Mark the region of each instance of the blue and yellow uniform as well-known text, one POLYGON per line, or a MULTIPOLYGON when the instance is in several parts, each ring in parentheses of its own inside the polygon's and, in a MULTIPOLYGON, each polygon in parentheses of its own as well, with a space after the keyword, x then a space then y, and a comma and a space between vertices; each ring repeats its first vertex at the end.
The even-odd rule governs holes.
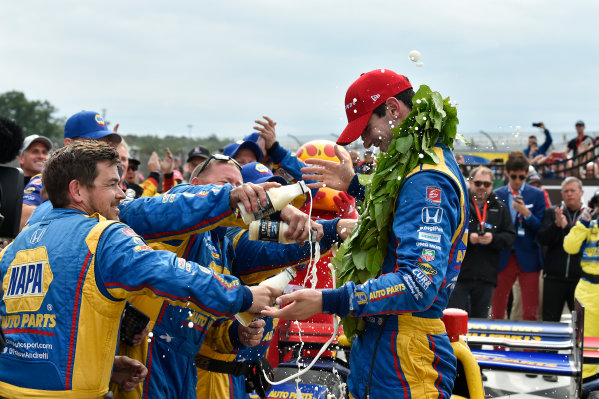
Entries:
POLYGON ((439 165, 420 165, 408 175, 395 202, 395 211, 392 229, 389 234, 388 252, 383 262, 380 277, 359 285, 350 282, 334 290, 323 290, 323 311, 343 316, 349 314, 366 319, 366 330, 352 345, 351 358, 352 369, 348 381, 349 389, 354 398, 363 398, 367 384, 371 397, 438 398, 450 398, 456 373, 456 359, 440 318, 455 284, 466 249, 468 221, 468 198, 464 179, 452 154, 445 146, 437 145, 434 150, 440 160, 439 165))
MULTIPOLYGON (((599 337, 599 227, 597 219, 590 221, 579 219, 564 239, 563 244, 564 250, 569 254, 582 254, 581 263, 581 277, 575 289, 575 296, 585 307, 584 337, 599 337)), ((583 378, 589 377, 597 374, 598 370, 598 365, 583 365, 583 378)))
POLYGON ((41 191, 43 186, 41 178, 41 174, 37 174, 31 178, 27 184, 24 189, 23 198, 23 204, 35 206, 39 206, 42 202, 41 191))
POLYGON ((97 398, 106 395, 117 343, 120 318, 126 301, 142 296, 156 299, 158 307, 164 299, 191 311, 204 312, 222 317, 228 317, 251 306, 251 291, 234 277, 215 274, 212 270, 180 258, 166 251, 154 251, 127 225, 105 219, 97 215, 89 216, 74 209, 54 209, 47 214, 42 222, 31 225, 18 236, 0 255, 0 279, 2 283, 0 310, 8 344, 0 359, 0 396, 8 398, 36 397, 55 398, 97 398))
MULTIPOLYGON (((220 186, 213 185, 197 186, 182 184, 159 196, 123 201, 119 206, 121 220, 127 223, 146 240, 152 248, 166 250, 205 266, 219 273, 230 275, 226 254, 220 249, 226 245, 225 228, 220 226, 235 226, 241 223, 230 206, 230 191, 234 188, 230 185, 220 186)), ((131 300, 134 306, 150 316, 153 339, 149 344, 145 342, 135 347, 121 345, 118 353, 141 361, 148 369, 148 375, 144 384, 131 393, 122 392, 117 385, 111 386, 117 398, 136 397, 186 398, 195 397, 197 375, 195 369, 194 358, 207 335, 214 335, 213 342, 221 350, 233 350, 226 329, 228 318, 200 310, 192 311, 165 301, 159 308, 155 308, 153 303, 142 298, 131 300)))
MULTIPOLYGON (((231 273, 239 278, 246 285, 255 285, 289 267, 303 268, 310 259, 310 245, 284 244, 248 240, 248 231, 237 228, 229 228, 227 234, 232 245, 227 247, 228 257, 231 262, 231 273)), ((218 346, 213 344, 212 335, 206 339, 198 354, 210 369, 211 360, 227 363, 220 363, 220 367, 242 370, 257 362, 265 356, 273 336, 278 321, 271 318, 265 318, 266 323, 261 343, 254 347, 245 347, 236 342, 230 350, 221 350, 226 346, 218 346)), ((205 370, 198 366, 198 379, 197 398, 214 397, 235 399, 250 398, 245 388, 246 376, 205 370)), ((322 224, 324 235, 319 244, 323 257, 328 252, 332 245, 340 239, 336 232, 338 219, 318 221, 322 224)), ((231 341, 236 341, 237 337, 230 332, 231 341)))

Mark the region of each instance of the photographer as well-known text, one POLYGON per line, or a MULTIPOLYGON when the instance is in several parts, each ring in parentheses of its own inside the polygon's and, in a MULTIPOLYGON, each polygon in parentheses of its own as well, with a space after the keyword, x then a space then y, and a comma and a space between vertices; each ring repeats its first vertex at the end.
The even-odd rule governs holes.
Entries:
MULTIPOLYGON (((599 210, 597 206, 599 198, 599 191, 594 194, 587 208, 582 211, 579 219, 564 239, 563 248, 568 254, 581 256, 581 277, 575 289, 575 297, 581 302, 585 309, 584 337, 599 337, 599 291, 599 228, 596 217, 599 210)), ((598 370, 598 365, 583 365, 583 379, 596 374, 598 370)))
POLYGON ((552 139, 551 135, 549 131, 545 126, 543 122, 532 123, 533 128, 534 127, 542 128, 545 135, 545 141, 542 146, 538 147, 537 137, 534 135, 529 136, 528 143, 528 147, 525 149, 523 151, 526 157, 530 159, 540 155, 546 155, 547 151, 552 143, 552 139), (531 149, 534 147, 537 147, 536 153, 531 153, 531 149))

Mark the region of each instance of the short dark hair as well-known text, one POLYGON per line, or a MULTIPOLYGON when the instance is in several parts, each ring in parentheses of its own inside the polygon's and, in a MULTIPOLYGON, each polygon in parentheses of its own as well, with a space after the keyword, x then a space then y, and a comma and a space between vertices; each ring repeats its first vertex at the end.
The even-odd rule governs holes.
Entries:
POLYGON ((509 155, 504 168, 508 171, 528 171, 530 166, 528 159, 522 151, 512 151, 509 155))
POLYGON ((104 161, 108 162, 112 165, 116 165, 120 163, 119 155, 115 148, 104 142, 92 140, 86 140, 82 141, 76 141, 54 152, 45 164, 42 176, 43 184, 47 191, 49 199, 55 208, 63 208, 70 204, 69 185, 72 180, 76 180, 86 187, 93 187, 94 181, 98 174, 97 163, 104 161))
POLYGON ((527 138, 530 139, 535 139, 536 140, 537 139, 536 135, 531 135, 527 138))
MULTIPOLYGON (((394 96, 398 100, 404 103, 408 109, 412 110, 412 99, 415 94, 414 90, 411 87, 394 96)), ((379 117, 383 117, 386 112, 386 103, 384 102, 374 109, 373 112, 375 114, 379 117)))

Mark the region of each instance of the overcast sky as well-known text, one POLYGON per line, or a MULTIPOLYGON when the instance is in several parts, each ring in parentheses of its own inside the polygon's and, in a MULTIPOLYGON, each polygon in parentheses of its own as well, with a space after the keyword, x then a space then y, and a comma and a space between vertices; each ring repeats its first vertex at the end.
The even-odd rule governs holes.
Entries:
POLYGON ((534 132, 530 122, 541 120, 554 132, 574 132, 575 120, 584 119, 589 132, 599 132, 599 2, 522 0, 480 1, 311 1, 262 0, 242 1, 33 1, 3 1, 0 5, 0 93, 11 90, 23 91, 29 99, 49 100, 58 110, 57 116, 66 117, 82 109, 105 111, 108 120, 121 123, 121 133, 188 135, 188 124, 196 138, 214 133, 222 137, 241 137, 251 132, 254 119, 266 114, 278 121, 278 134, 337 136, 345 126, 344 99, 346 88, 363 72, 383 67, 407 75, 415 86, 425 84, 458 102, 459 130, 466 135, 483 130, 489 132, 509 132, 519 125, 523 132, 534 132), (424 65, 419 67, 408 59, 409 51, 420 50, 424 65))

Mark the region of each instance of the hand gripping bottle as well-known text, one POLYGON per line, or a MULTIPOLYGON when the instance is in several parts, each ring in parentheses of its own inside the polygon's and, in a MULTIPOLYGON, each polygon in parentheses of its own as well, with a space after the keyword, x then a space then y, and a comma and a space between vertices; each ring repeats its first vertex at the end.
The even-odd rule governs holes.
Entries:
MULTIPOLYGON (((291 244, 296 243, 296 241, 287 239, 284 234, 288 229, 289 225, 282 221, 278 221, 262 219, 256 221, 252 221, 249 226, 249 231, 248 240, 257 240, 275 242, 286 244, 291 244)), ((315 230, 311 230, 309 240, 312 241, 316 241, 317 231, 315 230)))
POLYGON ((255 220, 261 219, 281 210, 298 196, 307 193, 309 189, 303 181, 298 181, 300 182, 290 185, 272 188, 266 191, 267 201, 267 205, 264 207, 261 206, 259 211, 255 213, 251 213, 246 210, 242 202, 239 202, 237 206, 241 214, 244 223, 249 225, 249 223, 255 220))
MULTIPOLYGON (((258 285, 262 286, 266 286, 282 291, 284 291, 286 287, 295 277, 296 273, 293 267, 288 267, 282 272, 263 281, 258 285)), ((255 318, 253 315, 248 312, 242 312, 235 315, 236 319, 243 325, 247 327, 255 318)))

